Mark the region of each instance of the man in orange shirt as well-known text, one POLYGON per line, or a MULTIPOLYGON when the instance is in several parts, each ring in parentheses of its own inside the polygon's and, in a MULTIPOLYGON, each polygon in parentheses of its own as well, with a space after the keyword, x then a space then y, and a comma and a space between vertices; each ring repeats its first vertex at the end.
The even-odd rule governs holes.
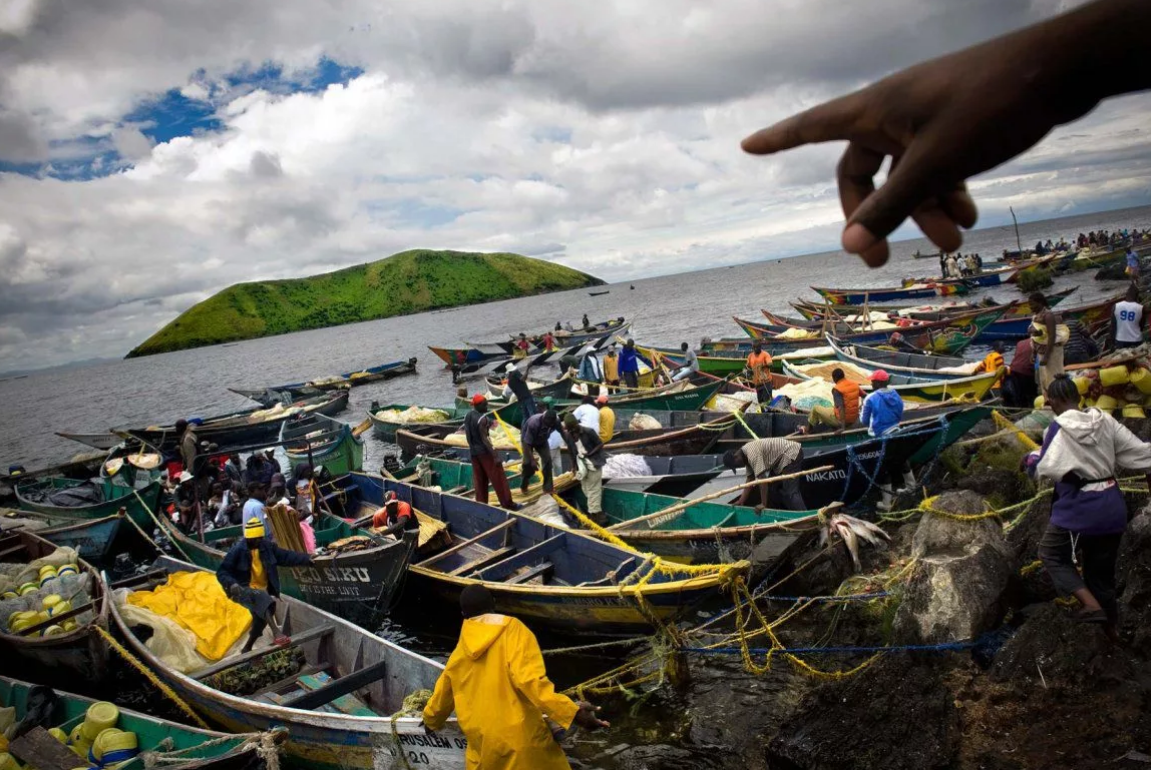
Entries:
POLYGON ((839 432, 858 422, 862 397, 862 391, 859 384, 847 378, 841 367, 832 371, 834 407, 816 406, 812 408, 809 417, 809 425, 813 428, 823 425, 832 426, 839 432))
POLYGON ((763 350, 762 342, 756 341, 753 345, 753 349, 747 360, 747 367, 751 374, 752 383, 755 387, 759 404, 764 407, 770 403, 772 396, 772 388, 771 367, 773 361, 771 355, 763 350))

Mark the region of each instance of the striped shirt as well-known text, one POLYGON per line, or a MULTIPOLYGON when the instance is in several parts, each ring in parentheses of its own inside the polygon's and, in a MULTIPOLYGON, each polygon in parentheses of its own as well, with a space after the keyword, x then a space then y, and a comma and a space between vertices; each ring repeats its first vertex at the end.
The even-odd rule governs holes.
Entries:
POLYGON ((764 438, 751 441, 744 445, 741 450, 747 461, 747 477, 749 481, 758 478, 762 478, 774 473, 778 473, 788 465, 796 460, 802 448, 800 443, 781 438, 764 438))

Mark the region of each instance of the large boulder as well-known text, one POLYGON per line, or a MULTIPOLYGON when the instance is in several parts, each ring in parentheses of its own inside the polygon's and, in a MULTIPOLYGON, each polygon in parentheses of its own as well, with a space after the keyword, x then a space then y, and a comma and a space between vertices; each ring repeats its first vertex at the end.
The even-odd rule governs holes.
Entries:
POLYGON ((1131 520, 1123 539, 1117 567, 1120 609, 1120 627, 1125 636, 1130 636, 1133 649, 1145 652, 1151 649, 1151 506, 1141 512, 1131 520))
MULTIPOLYGON (((1016 559, 1004 540, 1001 527, 995 519, 963 521, 932 513, 924 515, 912 539, 912 554, 918 561, 904 590, 894 621, 895 642, 901 644, 933 644, 974 638, 995 626, 1002 616, 1002 597, 1016 568, 1016 559)), ((976 515, 986 510, 982 497, 970 491, 947 492, 932 503, 935 510, 960 515, 976 515)))

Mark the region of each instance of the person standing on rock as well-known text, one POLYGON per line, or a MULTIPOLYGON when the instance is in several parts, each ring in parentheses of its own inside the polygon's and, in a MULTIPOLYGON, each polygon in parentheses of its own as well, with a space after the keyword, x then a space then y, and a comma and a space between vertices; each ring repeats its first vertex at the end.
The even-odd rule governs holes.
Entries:
POLYGON ((1073 381, 1065 374, 1056 376, 1046 391, 1046 400, 1057 417, 1046 432, 1041 449, 1026 458, 1027 467, 1039 477, 1055 482, 1050 521, 1040 542, 1039 555, 1059 594, 1075 596, 1081 606, 1075 616, 1080 622, 1105 624, 1109 636, 1115 637, 1117 621, 1115 570, 1122 534, 1127 524, 1127 508, 1116 478, 1117 467, 1144 470, 1151 486, 1151 447, 1107 413, 1094 408, 1079 410, 1080 395, 1073 381), (1076 566, 1082 566, 1082 576, 1076 566))

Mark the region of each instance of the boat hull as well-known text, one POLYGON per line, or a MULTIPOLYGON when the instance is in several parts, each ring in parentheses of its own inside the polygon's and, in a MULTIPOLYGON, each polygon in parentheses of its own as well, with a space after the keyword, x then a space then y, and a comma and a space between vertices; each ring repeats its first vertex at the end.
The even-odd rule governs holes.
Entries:
POLYGON ((159 481, 154 481, 139 490, 104 480, 105 497, 111 492, 116 496, 89 506, 65 507, 31 500, 26 497, 30 486, 41 487, 48 483, 58 489, 74 486, 84 483, 76 480, 58 479, 47 479, 17 485, 16 494, 20 510, 60 525, 78 523, 113 516, 123 507, 129 518, 146 531, 154 524, 148 511, 156 512, 162 490, 159 481))
POLYGON ((102 563, 106 561, 124 522, 124 516, 114 515, 106 518, 46 529, 39 532, 41 536, 58 546, 70 547, 76 550, 81 559, 91 562, 102 563))

